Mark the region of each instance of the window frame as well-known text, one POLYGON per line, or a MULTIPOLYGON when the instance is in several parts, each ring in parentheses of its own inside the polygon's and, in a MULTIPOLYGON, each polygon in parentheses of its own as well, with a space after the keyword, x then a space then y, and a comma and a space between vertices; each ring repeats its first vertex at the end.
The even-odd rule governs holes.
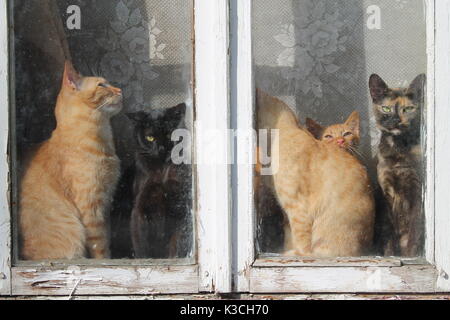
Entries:
MULTIPOLYGON (((256 293, 423 293, 449 292, 450 288, 450 240, 446 230, 450 230, 450 202, 446 194, 450 188, 450 155, 446 148, 450 142, 450 135, 434 133, 448 130, 445 120, 450 118, 450 95, 447 87, 450 82, 450 48, 447 40, 450 35, 448 18, 450 14, 450 0, 425 0, 426 7, 428 68, 427 73, 427 129, 426 143, 427 175, 424 205, 426 218, 426 253, 424 259, 402 259, 375 257, 328 259, 318 259, 256 258, 255 247, 256 232, 253 193, 253 165, 255 157, 256 138, 238 139, 236 148, 239 160, 237 170, 237 205, 235 217, 239 242, 237 246, 237 270, 235 276, 238 291, 256 293)), ((235 92, 236 102, 232 107, 237 116, 237 128, 242 130, 253 128, 254 120, 254 92, 252 48, 252 0, 233 1, 236 22, 234 30, 237 44, 233 53, 237 83, 235 92)))
MULTIPOLYGON (((425 202, 427 219, 426 264, 422 261, 375 258, 318 260, 314 262, 281 259, 275 262, 261 259, 255 260, 255 219, 253 204, 253 168, 256 140, 249 136, 238 140, 233 151, 228 137, 219 137, 215 145, 222 145, 221 153, 222 165, 196 165, 197 205, 196 219, 197 260, 195 265, 180 265, 80 266, 81 272, 76 274, 68 267, 37 266, 17 267, 11 266, 11 231, 9 163, 8 152, 9 83, 8 16, 7 1, 0 2, 0 102, 0 155, 0 295, 128 295, 143 294, 148 295, 184 293, 189 294, 204 292, 298 293, 425 293, 450 292, 450 244, 448 233, 450 229, 450 202, 447 194, 450 187, 450 154, 447 150, 450 140, 446 119, 450 119, 450 45, 447 40, 450 36, 450 0, 426 0, 427 7, 428 93, 428 128, 432 128, 427 136, 427 188, 425 202), (235 150, 235 166, 227 165, 235 150), (381 284, 368 288, 369 283, 377 283, 376 279, 382 279, 381 284), (67 286, 68 281, 74 285, 67 286)), ((195 120, 209 128, 220 129, 248 129, 253 129, 254 92, 251 27, 251 0, 230 0, 230 13, 227 0, 194 0, 195 56, 194 60, 195 74, 194 96, 195 106, 195 120), (229 22, 231 26, 231 47, 229 39, 229 22)), ((208 145, 198 144, 195 153, 198 157, 218 150, 210 150, 208 145)), ((202 140, 200 127, 195 127, 197 142, 202 140)))
MULTIPOLYGON (((231 286, 230 212, 228 168, 227 161, 229 155, 228 140, 226 136, 217 137, 217 145, 221 145, 220 160, 215 165, 195 164, 196 208, 195 240, 197 247, 195 264, 182 263, 155 265, 155 261, 141 263, 130 260, 128 264, 94 260, 80 264, 75 263, 56 264, 50 263, 42 264, 24 263, 14 267, 12 260, 12 233, 10 201, 10 174, 8 142, 9 130, 8 124, 10 103, 9 73, 11 61, 9 54, 9 18, 8 1, 0 1, 0 106, 0 178, 0 295, 58 296, 64 295, 137 295, 180 294, 194 294, 202 292, 230 292, 231 286)), ((203 154, 210 154, 217 151, 217 147, 198 143, 204 139, 204 128, 198 128, 199 123, 215 129, 227 129, 229 124, 228 91, 228 0, 194 0, 193 40, 195 44, 193 61, 194 75, 193 87, 195 144, 194 158, 199 158, 203 154), (196 61, 213 61, 215 73, 210 72, 210 66, 196 61)))

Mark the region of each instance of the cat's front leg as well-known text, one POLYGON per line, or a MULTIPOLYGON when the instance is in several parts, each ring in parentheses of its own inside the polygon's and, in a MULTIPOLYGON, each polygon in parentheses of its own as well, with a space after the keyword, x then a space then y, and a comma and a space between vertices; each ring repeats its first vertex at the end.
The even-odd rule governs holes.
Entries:
POLYGON ((284 237, 288 237, 284 243, 290 247, 285 248, 285 255, 310 256, 312 253, 311 245, 312 235, 312 223, 311 219, 308 219, 307 212, 303 209, 303 205, 298 202, 291 206, 288 205, 284 207, 286 211, 289 218, 290 234, 284 237))
POLYGON ((86 237, 86 247, 89 253, 90 258, 97 259, 110 259, 110 254, 109 241, 107 224, 105 214, 105 206, 101 206, 97 207, 94 205, 90 205, 90 209, 85 211, 82 216, 82 222, 85 227, 86 237))

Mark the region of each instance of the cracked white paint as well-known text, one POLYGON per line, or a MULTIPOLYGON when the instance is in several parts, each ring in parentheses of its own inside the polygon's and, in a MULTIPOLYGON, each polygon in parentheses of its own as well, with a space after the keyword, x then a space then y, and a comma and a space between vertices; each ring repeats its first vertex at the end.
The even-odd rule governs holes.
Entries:
POLYGON ((449 154, 448 154, 450 139, 449 121, 450 117, 450 46, 449 42, 450 34, 450 0, 440 0, 436 2, 436 23, 435 48, 436 60, 435 91, 436 95, 435 110, 436 114, 435 129, 435 167, 436 177, 434 182, 435 188, 435 255, 436 264, 440 272, 438 283, 438 289, 444 291, 450 292, 450 281, 449 276, 444 276, 450 274, 450 202, 449 198, 450 168, 449 154))
POLYGON ((116 295, 137 294, 178 294, 199 293, 197 266, 172 266, 170 267, 104 267, 98 268, 90 267, 61 270, 53 270, 26 268, 13 268, 13 275, 12 294, 17 295, 91 295, 112 294, 116 295))
POLYGON ((253 268, 250 277, 250 284, 253 292, 258 293, 270 292, 273 293, 298 293, 315 292, 319 293, 346 292, 363 292, 380 293, 399 292, 422 293, 434 293, 436 288, 437 271, 433 266, 406 266, 402 267, 326 267, 322 268, 314 267, 288 268, 253 268))
POLYGON ((11 242, 10 219, 8 195, 9 195, 7 150, 8 140, 8 109, 9 105, 8 94, 8 47, 7 1, 1 1, 0 4, 0 272, 2 276, 0 278, 0 295, 5 294, 10 294, 11 287, 10 264, 10 248, 11 242))

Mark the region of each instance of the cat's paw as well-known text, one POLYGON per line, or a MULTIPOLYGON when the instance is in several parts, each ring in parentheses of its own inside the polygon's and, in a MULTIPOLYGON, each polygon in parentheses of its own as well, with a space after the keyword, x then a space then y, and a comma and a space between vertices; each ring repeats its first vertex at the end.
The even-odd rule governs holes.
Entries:
POLYGON ((294 249, 292 250, 288 250, 283 253, 283 255, 287 257, 291 257, 302 256, 299 252, 299 251, 294 249))

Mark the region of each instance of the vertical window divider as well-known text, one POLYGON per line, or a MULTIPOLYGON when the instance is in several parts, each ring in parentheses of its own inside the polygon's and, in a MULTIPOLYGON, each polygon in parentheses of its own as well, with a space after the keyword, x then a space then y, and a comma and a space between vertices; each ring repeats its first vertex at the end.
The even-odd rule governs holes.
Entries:
POLYGON ((232 109, 235 113, 235 123, 237 131, 236 147, 235 184, 234 222, 236 226, 234 238, 236 260, 234 274, 235 289, 240 292, 250 291, 249 276, 250 269, 255 259, 255 225, 253 181, 256 146, 256 136, 253 131, 254 125, 254 92, 252 48, 251 0, 232 0, 232 21, 234 41, 234 46, 231 51, 232 55, 232 78, 235 82, 232 93, 233 100, 232 109))
POLYGON ((198 243, 198 255, 200 278, 200 291, 213 291, 217 293, 228 293, 232 291, 231 270, 231 202, 230 171, 231 149, 228 129, 230 124, 229 105, 229 55, 228 0, 195 0, 196 66, 196 143, 198 202, 198 217, 197 221, 198 243))
POLYGON ((9 67, 8 18, 7 1, 1 1, 0 6, 0 295, 7 295, 11 293, 11 222, 9 207, 9 194, 10 190, 9 185, 8 147, 9 113, 9 97, 8 74, 9 67))
POLYGON ((435 148, 434 152, 435 156, 435 165, 434 169, 436 173, 434 182, 432 181, 435 188, 435 228, 434 232, 435 251, 435 260, 438 273, 437 286, 437 292, 450 292, 450 243, 449 239, 450 221, 450 201, 449 197, 450 183, 450 167, 449 150, 450 136, 449 132, 450 110, 450 93, 449 89, 450 77, 450 46, 449 42, 450 34, 450 0, 437 0, 435 3, 436 7, 435 12, 436 25, 435 56, 436 61, 435 66, 435 97, 436 101, 434 111, 436 116, 434 125, 435 135, 435 148))
POLYGON ((427 129, 425 142, 426 146, 426 168, 426 179, 424 199, 424 207, 426 223, 425 228, 426 237, 425 238, 425 257, 432 265, 435 261, 435 209, 435 159, 435 26, 435 0, 426 0, 426 6, 427 50, 428 61, 427 70, 427 81, 426 104, 427 108, 426 115, 426 127, 427 129))

